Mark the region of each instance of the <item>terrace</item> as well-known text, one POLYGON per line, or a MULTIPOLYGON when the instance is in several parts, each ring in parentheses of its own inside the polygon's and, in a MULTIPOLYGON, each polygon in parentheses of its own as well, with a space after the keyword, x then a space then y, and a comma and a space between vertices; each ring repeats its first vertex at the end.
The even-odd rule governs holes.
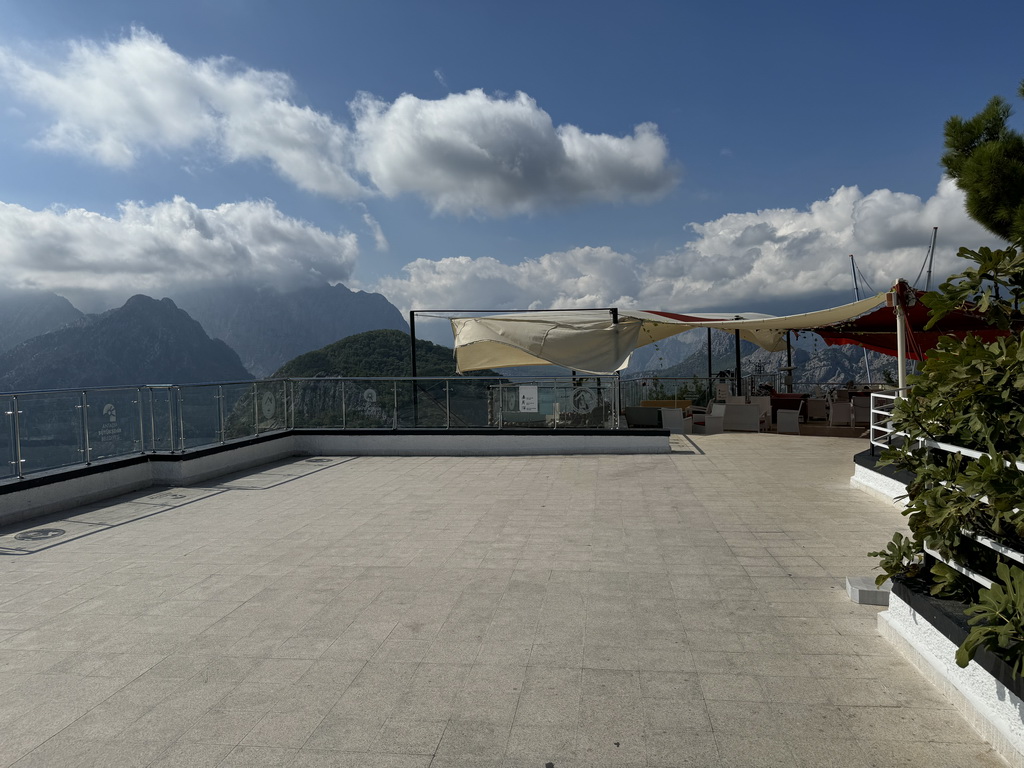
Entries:
MULTIPOLYGON (((866 551, 880 547, 904 521, 892 504, 850 487, 853 457, 867 442, 826 437, 725 433, 670 438, 667 452, 608 455, 296 456, 180 487, 149 487, 2 530, 0 567, 0 765, 250 766, 254 765, 467 768, 535 766, 996 766, 1005 764, 954 709, 876 630, 878 608, 850 602, 843 578, 872 569, 866 551)), ((216 449, 228 455, 252 449, 252 439, 231 438, 216 449)))

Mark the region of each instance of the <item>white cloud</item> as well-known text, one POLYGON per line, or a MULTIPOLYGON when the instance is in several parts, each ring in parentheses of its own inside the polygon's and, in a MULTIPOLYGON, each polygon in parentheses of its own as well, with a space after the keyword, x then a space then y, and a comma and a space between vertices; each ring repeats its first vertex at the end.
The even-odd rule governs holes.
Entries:
POLYGON ((227 161, 267 161, 281 177, 305 190, 347 201, 377 195, 418 194, 434 211, 502 216, 591 201, 642 201, 665 194, 677 180, 664 139, 653 124, 639 124, 630 137, 589 134, 573 125, 553 126, 549 115, 524 93, 510 98, 488 97, 479 89, 429 102, 406 94, 390 104, 365 93, 352 101, 352 127, 294 101, 294 84, 286 74, 247 68, 228 58, 188 59, 144 29, 134 29, 126 38, 101 44, 85 41, 72 44, 65 60, 36 63, 0 47, 0 77, 24 102, 35 105, 54 120, 35 144, 46 149, 81 155, 103 165, 129 169, 144 152, 195 153, 205 149, 227 161))
POLYGON ((13 204, 0 203, 0 262, 8 287, 33 287, 57 292, 88 311, 108 308, 139 292, 162 297, 181 289, 213 282, 245 283, 286 289, 310 282, 348 280, 359 252, 356 236, 350 233, 330 234, 303 221, 285 216, 270 202, 247 202, 221 205, 214 209, 203 209, 179 197, 150 206, 125 202, 117 219, 81 209, 35 211, 13 204))
POLYGON ((767 301, 801 311, 825 307, 805 304, 831 292, 837 304, 853 300, 848 254, 852 254, 875 291, 886 290, 896 278, 916 279, 934 226, 940 226, 934 273, 940 279, 964 267, 954 255, 961 245, 998 245, 989 234, 965 215, 962 195, 950 180, 943 179, 932 197, 925 199, 881 189, 864 196, 856 187, 844 187, 805 210, 775 209, 726 215, 714 221, 691 225, 696 237, 682 247, 646 263, 608 248, 578 248, 507 266, 491 258, 450 258, 435 262, 420 259, 406 266, 404 276, 383 279, 374 287, 403 309, 447 307, 493 309, 612 306, 679 311, 742 311, 767 301))
POLYGON ((379 252, 386 253, 389 249, 389 243, 379 222, 369 212, 364 209, 363 218, 364 223, 371 232, 374 238, 376 249, 379 252))
POLYGON ((669 167, 667 145, 653 124, 642 124, 628 137, 588 134, 573 125, 554 126, 549 116, 525 93, 506 99, 490 97, 478 89, 431 102, 406 94, 389 104, 365 93, 352 103, 359 145, 358 163, 377 189, 389 196, 412 192, 422 197, 436 212, 506 214, 533 212, 541 208, 590 201, 647 200, 665 194, 676 182, 675 171, 669 167))

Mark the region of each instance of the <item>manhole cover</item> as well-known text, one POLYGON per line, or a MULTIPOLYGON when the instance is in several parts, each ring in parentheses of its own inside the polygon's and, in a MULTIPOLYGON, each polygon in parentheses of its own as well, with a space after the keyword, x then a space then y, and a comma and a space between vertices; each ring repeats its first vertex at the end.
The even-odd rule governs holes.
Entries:
POLYGON ((313 458, 307 460, 306 459, 307 463, 330 463, 332 459, 326 458, 313 458))
POLYGON ((13 537, 18 540, 29 541, 34 541, 51 539, 65 534, 65 530, 56 528, 46 528, 20 532, 13 537))

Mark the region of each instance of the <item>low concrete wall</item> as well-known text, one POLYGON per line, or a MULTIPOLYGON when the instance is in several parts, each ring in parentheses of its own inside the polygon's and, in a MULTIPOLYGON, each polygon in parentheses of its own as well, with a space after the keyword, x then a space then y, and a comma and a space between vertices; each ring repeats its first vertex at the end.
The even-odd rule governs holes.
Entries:
POLYGON ((531 433, 496 431, 484 434, 451 432, 435 433, 428 432, 333 434, 299 433, 295 435, 296 452, 302 455, 379 455, 390 456, 413 455, 482 456, 524 455, 621 454, 667 453, 671 451, 667 432, 656 434, 628 432, 589 434, 555 430, 531 433))
POLYGON ((153 486, 186 486, 294 456, 451 455, 466 456, 670 453, 668 430, 596 431, 577 430, 471 431, 411 431, 330 432, 300 431, 279 433, 181 454, 150 454, 102 462, 85 467, 33 476, 19 482, 0 485, 0 525, 17 523, 153 486))
POLYGON ((1015 768, 1024 768, 1024 702, 973 661, 964 669, 955 664, 956 646, 894 592, 890 597, 889 609, 878 614, 878 627, 880 634, 892 643, 932 684, 936 686, 977 731, 1015 768))
POLYGON ((900 481, 859 465, 855 464, 854 473, 850 480, 850 485, 872 495, 892 502, 901 508, 906 506, 905 500, 898 498, 906 494, 906 485, 900 481))

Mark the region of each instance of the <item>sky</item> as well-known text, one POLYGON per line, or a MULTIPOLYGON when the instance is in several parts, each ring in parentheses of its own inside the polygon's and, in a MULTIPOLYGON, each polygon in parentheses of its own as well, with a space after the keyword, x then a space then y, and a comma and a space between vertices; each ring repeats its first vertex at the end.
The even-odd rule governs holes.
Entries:
MULTIPOLYGON (((161 298, 200 284, 231 282, 286 289, 327 281, 382 294, 401 309, 530 309, 615 306, 648 310, 795 313, 853 301, 850 254, 866 279, 861 292, 885 290, 896 278, 917 279, 936 226, 935 277, 958 271, 957 248, 1000 244, 964 214, 962 193, 942 174, 943 124, 950 115, 974 115, 996 94, 1016 105, 1024 58, 1003 32, 1024 24, 1024 4, 1000 4, 998 12, 947 1, 846 4, 814 2, 543 2, 417 1, 125 0, 0 0, 0 265, 6 286, 54 290, 88 313, 118 306, 136 292, 161 298)), ((439 322, 424 335, 451 344, 450 332, 439 322)))

